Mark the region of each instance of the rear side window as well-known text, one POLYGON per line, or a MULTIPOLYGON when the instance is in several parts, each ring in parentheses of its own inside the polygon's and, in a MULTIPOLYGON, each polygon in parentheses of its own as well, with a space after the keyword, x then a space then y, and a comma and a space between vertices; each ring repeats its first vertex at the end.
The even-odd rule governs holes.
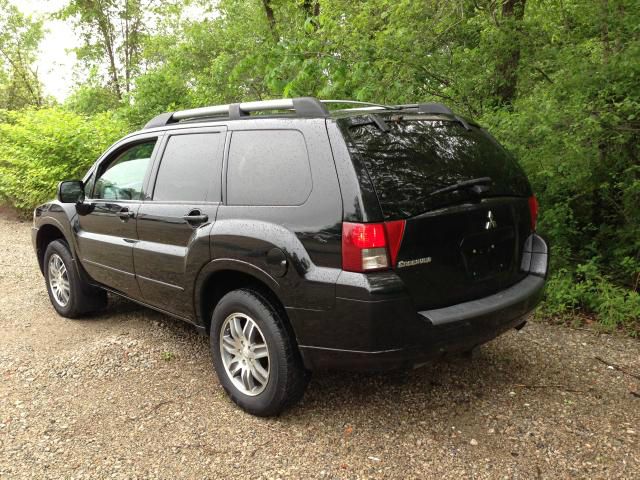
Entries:
POLYGON ((229 153, 227 180, 227 204, 232 205, 302 205, 308 198, 312 188, 312 178, 306 144, 302 133, 296 130, 266 130, 262 131, 237 131, 233 133, 229 153))
POLYGON ((213 202, 220 201, 220 189, 222 164, 220 147, 223 140, 223 134, 217 132, 173 135, 169 137, 158 171, 153 197, 156 201, 173 201, 196 202, 209 201, 213 202))
POLYGON ((433 193, 462 181, 490 176, 492 183, 488 196, 512 195, 529 196, 530 188, 525 175, 513 158, 486 132, 474 126, 468 132, 459 122, 404 118, 397 121, 388 121, 389 131, 385 132, 372 123, 347 127, 347 144, 353 156, 357 154, 365 165, 375 189, 384 215, 386 219, 410 217, 437 208, 471 199, 473 193, 468 190, 460 190, 443 193, 433 193))

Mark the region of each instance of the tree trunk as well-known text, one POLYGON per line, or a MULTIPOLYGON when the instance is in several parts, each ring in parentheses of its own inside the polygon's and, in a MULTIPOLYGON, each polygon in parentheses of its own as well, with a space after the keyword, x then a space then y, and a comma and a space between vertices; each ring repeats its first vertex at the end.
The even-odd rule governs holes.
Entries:
POLYGON ((504 105, 511 104, 516 95, 517 79, 517 71, 520 59, 520 42, 519 33, 520 27, 524 14, 526 0, 504 0, 502 4, 502 18, 507 22, 503 22, 504 28, 509 29, 510 45, 502 60, 497 67, 497 74, 498 78, 496 92, 499 104, 504 105))
POLYGON ((125 60, 124 58, 125 89, 128 95, 130 92, 130 85, 131 81, 130 70, 131 69, 130 40, 129 36, 130 32, 129 19, 130 21, 129 6, 129 1, 127 0, 125 3, 124 26, 124 50, 125 60))
POLYGON ((17 52, 18 58, 16 62, 10 55, 0 49, 0 53, 7 61, 11 67, 13 72, 13 75, 21 78, 23 83, 30 94, 32 103, 38 107, 42 106, 42 95, 39 80, 37 74, 35 73, 26 66, 19 51, 17 52), (33 83, 28 74, 31 73, 33 77, 33 83))
POLYGON ((320 13, 320 4, 319 0, 303 0, 302 7, 307 15, 307 17, 313 17, 317 18, 320 13))
POLYGON ((122 95, 115 57, 114 44, 113 37, 110 31, 108 20, 98 18, 98 23, 99 29, 103 37, 105 51, 106 51, 109 61, 109 72, 114 91, 119 101, 122 100, 122 95))
POLYGON ((320 3, 319 0, 303 0, 302 7, 308 19, 311 19, 314 29, 316 31, 319 27, 320 3))
POLYGON ((275 39, 277 40, 276 23, 274 11, 271 5, 271 0, 262 0, 265 12, 269 25, 271 31, 275 39))
POLYGON ((609 59, 611 55, 611 46, 609 34, 609 4, 608 0, 602 0, 602 10, 601 33, 601 37, 603 44, 603 62, 605 65, 609 63, 609 59))

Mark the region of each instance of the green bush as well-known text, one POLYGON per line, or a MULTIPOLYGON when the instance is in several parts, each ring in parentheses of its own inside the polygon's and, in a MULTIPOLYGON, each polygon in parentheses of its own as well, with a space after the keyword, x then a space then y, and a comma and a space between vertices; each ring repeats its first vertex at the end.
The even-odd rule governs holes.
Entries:
POLYGON ((0 112, 0 201, 13 207, 26 216, 37 205, 53 197, 59 180, 81 178, 88 168, 111 143, 123 135, 127 125, 112 114, 105 113, 89 118, 57 108, 14 112, 0 112))
POLYGON ((581 319, 585 314, 594 316, 603 330, 610 331, 621 328, 631 335, 637 337, 640 333, 640 295, 637 291, 622 287, 611 280, 611 278, 601 273, 602 267, 597 265, 596 259, 584 264, 580 264, 572 271, 562 268, 555 272, 551 277, 547 285, 545 300, 538 312, 538 316, 555 318, 563 321, 581 319))

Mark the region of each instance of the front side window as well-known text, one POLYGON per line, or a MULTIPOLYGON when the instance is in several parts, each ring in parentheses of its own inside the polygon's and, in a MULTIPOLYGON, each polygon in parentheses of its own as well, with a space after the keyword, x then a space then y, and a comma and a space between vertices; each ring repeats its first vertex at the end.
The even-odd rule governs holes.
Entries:
POLYGON ((229 153, 227 179, 228 205, 294 206, 304 204, 312 191, 312 179, 306 143, 302 133, 296 130, 266 130, 262 131, 237 131, 233 133, 229 153))
POLYGON ((156 138, 132 146, 117 154, 114 158, 101 168, 101 172, 95 183, 94 194, 94 199, 117 200, 141 200, 143 183, 146 172, 156 143, 156 138))
POLYGON ((220 201, 220 189, 222 164, 221 147, 224 137, 219 131, 209 133, 182 134, 170 136, 161 161, 154 190, 153 199, 159 201, 172 201, 195 202, 209 201, 214 202, 220 201))

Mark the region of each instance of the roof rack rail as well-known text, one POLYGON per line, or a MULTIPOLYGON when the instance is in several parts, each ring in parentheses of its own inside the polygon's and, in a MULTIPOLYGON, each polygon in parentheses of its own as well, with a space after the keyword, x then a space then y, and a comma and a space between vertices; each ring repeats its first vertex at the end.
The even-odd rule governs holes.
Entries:
POLYGON ((145 125, 145 129, 160 127, 183 120, 207 117, 214 117, 219 116, 237 119, 248 116, 252 112, 276 110, 288 110, 294 113, 294 116, 308 118, 327 117, 329 113, 322 103, 315 98, 311 97, 298 97, 298 98, 257 101, 211 106, 180 111, 163 113, 155 117, 145 125))
POLYGON ((361 105, 370 107, 374 107, 386 109, 393 109, 393 107, 387 105, 376 103, 367 102, 350 100, 345 100, 330 99, 326 100, 320 100, 321 103, 326 104, 346 104, 361 105))
POLYGON ((413 103, 411 104, 402 104, 394 105, 393 108, 400 109, 417 109, 418 113, 425 114, 443 114, 454 115, 453 111, 443 104, 439 103, 413 103))

